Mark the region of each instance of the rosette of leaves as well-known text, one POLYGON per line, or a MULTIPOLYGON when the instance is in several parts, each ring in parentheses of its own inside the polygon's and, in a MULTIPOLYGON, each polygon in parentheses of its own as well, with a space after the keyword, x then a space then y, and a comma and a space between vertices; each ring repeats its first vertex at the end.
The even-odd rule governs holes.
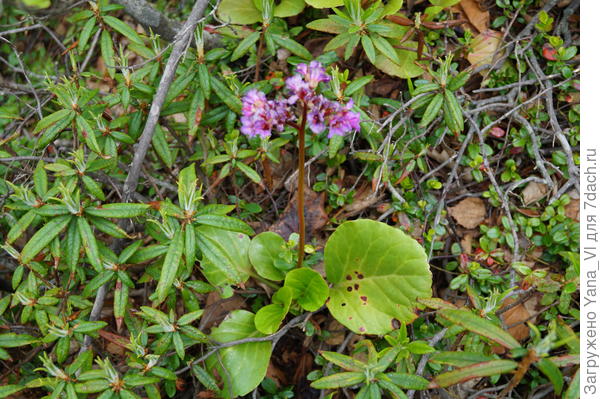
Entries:
POLYGON ((295 15, 301 11, 304 6, 303 0, 283 0, 279 5, 272 0, 247 0, 241 1, 233 0, 220 2, 219 10, 222 20, 232 19, 232 23, 245 24, 251 24, 257 22, 262 22, 260 26, 250 33, 245 30, 239 30, 238 34, 242 39, 232 53, 230 60, 234 61, 239 59, 258 45, 257 55, 260 59, 262 49, 265 44, 268 53, 274 55, 278 46, 287 49, 290 53, 307 60, 312 58, 311 53, 302 45, 290 37, 300 32, 301 27, 295 27, 288 31, 285 21, 273 18, 295 15))
MULTIPOLYGON (((239 284, 245 282, 252 272, 247 253, 250 242, 248 235, 255 233, 248 225, 240 220, 226 215, 235 207, 220 205, 205 205, 201 204, 202 194, 198 189, 194 163, 180 171, 178 182, 178 192, 179 206, 167 200, 152 204, 158 211, 162 220, 152 220, 149 232, 160 244, 161 252, 147 250, 148 254, 137 253, 133 261, 140 262, 164 253, 163 261, 146 270, 146 272, 158 281, 155 293, 150 298, 161 304, 177 287, 182 289, 191 273, 198 255, 202 258, 203 273, 210 283, 216 286, 224 286, 230 284, 239 284)), ((170 295, 171 301, 176 297, 170 295)))
POLYGON ((383 392, 387 392, 394 398, 405 398, 404 389, 421 390, 428 388, 429 381, 417 375, 391 371, 395 365, 397 356, 401 350, 399 346, 385 348, 378 352, 370 340, 362 340, 355 346, 355 352, 367 351, 367 361, 335 352, 320 352, 324 358, 344 371, 319 378, 310 385, 315 389, 332 389, 361 386, 355 398, 381 398, 383 392))
MULTIPOLYGON (((334 14, 329 15, 328 18, 315 20, 307 24, 308 28, 336 35, 325 46, 324 51, 328 51, 343 47, 345 60, 352 56, 359 44, 371 63, 388 74, 404 78, 410 78, 421 75, 424 71, 413 62, 418 58, 415 51, 397 49, 393 46, 399 44, 407 32, 407 28, 386 21, 385 18, 398 12, 402 6, 403 0, 393 0, 384 5, 381 1, 375 1, 364 10, 360 0, 343 0, 344 9, 333 8, 334 14)), ((412 42, 402 42, 403 46, 416 48, 416 44, 412 42)))
POLYGON ((158 354, 163 354, 173 346, 180 359, 185 359, 185 351, 186 343, 183 338, 187 338, 187 344, 192 344, 206 342, 208 337, 190 324, 202 316, 203 310, 194 311, 183 315, 177 319, 173 310, 171 310, 168 316, 164 313, 156 309, 142 305, 140 315, 145 319, 153 324, 144 330, 149 334, 158 334, 159 338, 153 342, 153 349, 158 354))
POLYGON ((461 107, 455 93, 458 90, 466 83, 470 76, 468 71, 462 71, 456 75, 452 75, 451 70, 451 66, 452 56, 448 56, 445 60, 439 62, 440 67, 436 72, 429 67, 429 74, 433 77, 434 81, 419 81, 412 93, 413 97, 421 95, 411 106, 412 109, 422 111, 419 127, 425 128, 441 114, 447 127, 453 134, 457 135, 464 130, 464 120, 461 107))
MULTIPOLYGON (((97 368, 85 371, 78 376, 78 381, 75 385, 75 392, 83 394, 99 393, 98 398, 103 398, 135 399, 140 397, 134 391, 139 388, 151 386, 160 381, 160 377, 142 375, 135 372, 129 372, 122 376, 114 367, 111 363, 109 359, 104 359, 96 358, 97 368)), ((154 398, 161 396, 153 395, 154 398)))
POLYGON ((258 311, 254 320, 257 330, 265 334, 275 333, 290 310, 317 311, 325 302, 329 293, 328 285, 321 275, 313 269, 306 267, 294 269, 294 252, 291 248, 295 245, 287 242, 280 236, 273 232, 263 232, 252 239, 249 250, 249 257, 255 271, 260 277, 273 281, 284 281, 283 286, 276 291, 272 298, 272 303, 262 308, 258 311))

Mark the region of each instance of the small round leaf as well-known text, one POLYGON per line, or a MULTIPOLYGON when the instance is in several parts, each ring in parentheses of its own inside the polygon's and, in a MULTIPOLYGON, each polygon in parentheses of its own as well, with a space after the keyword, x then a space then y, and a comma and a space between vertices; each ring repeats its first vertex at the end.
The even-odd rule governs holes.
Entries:
POLYGON ((274 281, 280 281, 284 279, 285 273, 274 265, 279 256, 284 251, 285 245, 285 240, 280 236, 273 232, 263 232, 252 239, 249 250, 249 258, 254 268, 261 277, 274 281))

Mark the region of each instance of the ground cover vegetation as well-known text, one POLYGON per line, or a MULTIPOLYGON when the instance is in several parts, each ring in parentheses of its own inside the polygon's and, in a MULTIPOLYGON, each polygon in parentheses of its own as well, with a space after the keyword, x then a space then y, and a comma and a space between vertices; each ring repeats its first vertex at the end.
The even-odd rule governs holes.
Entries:
POLYGON ((1 398, 371 398, 579 398, 579 0, 335 0, 107 1, 10 0, 0 2, 0 392, 1 398))

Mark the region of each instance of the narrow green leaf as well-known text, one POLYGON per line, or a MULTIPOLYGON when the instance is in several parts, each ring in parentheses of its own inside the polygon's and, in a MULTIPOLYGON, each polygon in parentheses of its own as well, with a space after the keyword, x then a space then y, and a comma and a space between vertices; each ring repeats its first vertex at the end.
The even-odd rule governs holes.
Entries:
POLYGON ((166 138, 166 133, 163 128, 158 124, 155 129, 155 133, 152 137, 152 145, 156 153, 159 157, 167 166, 171 167, 174 161, 173 156, 166 138))
POLYGON ((368 365, 359 360, 352 358, 352 357, 335 352, 321 352, 321 354, 325 359, 334 364, 340 367, 345 370, 359 372, 364 372, 368 365))
POLYGON ((242 57, 260 38, 261 32, 256 31, 253 32, 241 41, 233 52, 231 56, 231 61, 234 61, 242 57))
POLYGON ((8 233, 6 237, 6 243, 10 244, 12 243, 23 234, 23 233, 35 219, 37 215, 34 209, 31 209, 20 218, 11 228, 8 233))
POLYGON ((276 34, 270 34, 276 44, 290 51, 291 53, 307 60, 312 59, 312 54, 303 46, 299 43, 288 37, 276 34))
POLYGON ((233 111, 240 115, 241 112, 242 104, 240 99, 232 93, 230 89, 224 84, 215 76, 211 74, 211 85, 215 94, 233 111))
POLYGON ((24 389, 25 387, 19 385, 11 384, 7 384, 9 385, 0 386, 0 398, 5 398, 18 392, 24 389))
POLYGON ((95 393, 104 391, 110 388, 108 380, 104 379, 94 379, 96 380, 85 381, 87 382, 79 383, 75 384, 75 388, 76 392, 81 393, 95 393))
POLYGON ((178 332, 174 332, 173 334, 172 332, 173 345, 175 348, 175 350, 181 360, 185 358, 185 348, 181 337, 179 333, 178 332))
POLYGON ((196 259, 196 241, 195 230, 191 224, 186 224, 185 229, 185 253, 184 251, 186 265, 186 269, 191 272, 193 266, 196 259))
POLYGON ((115 17, 108 15, 103 15, 102 20, 108 25, 118 32, 127 37, 130 41, 139 45, 143 45, 144 43, 142 39, 138 35, 133 28, 132 29, 129 25, 115 17))
POLYGON ((48 179, 46 171, 44 167, 45 165, 44 161, 40 160, 37 165, 33 175, 34 183, 34 187, 36 192, 39 196, 43 198, 48 190, 48 179))
POLYGON ((73 331, 80 333, 87 333, 96 331, 106 326, 107 324, 106 322, 102 321, 80 321, 73 329, 73 331))
POLYGON ((419 124, 419 127, 427 127, 438 115, 442 107, 444 101, 444 97, 441 93, 437 93, 433 98, 427 107, 423 115, 419 124))
POLYGON ((244 222, 238 219, 231 217, 227 216, 213 215, 198 215, 194 220, 197 224, 210 226, 219 228, 230 231, 239 232, 249 235, 254 235, 254 230, 244 222))
POLYGON ((53 125, 59 121, 67 119, 69 117, 74 117, 75 113, 70 109, 62 109, 55 112, 45 117, 38 122, 33 132, 35 134, 53 125))
POLYGON ((455 95, 450 91, 447 88, 444 92, 444 107, 445 113, 449 113, 449 117, 452 121, 449 127, 453 133, 458 134, 464 130, 464 121, 461 108, 455 95))
POLYGON ((343 33, 336 36, 331 40, 328 42, 323 51, 325 52, 334 50, 347 44, 350 39, 351 35, 347 33, 343 33))
POLYGON ((89 207, 84 210, 86 214, 104 218, 131 218, 144 215, 150 206, 146 204, 115 203, 111 203, 95 207, 89 207))
POLYGON ((84 289, 81 294, 84 298, 89 297, 94 294, 95 294, 98 289, 103 285, 111 280, 114 276, 115 272, 111 270, 104 270, 96 275, 95 277, 88 281, 84 289))
POLYGON ((545 358, 542 358, 534 365, 549 379, 553 386, 556 395, 560 395, 562 391, 564 383, 563 375, 558 367, 551 361, 545 358))
POLYGON ((72 218, 67 230, 66 239, 65 259, 68 267, 71 272, 74 272, 78 263, 81 244, 81 238, 78 230, 76 218, 72 218))
POLYGON ((96 198, 102 201, 106 200, 105 199, 105 196, 103 192, 100 184, 98 183, 93 179, 87 175, 83 175, 82 180, 86 188, 89 192, 91 194, 96 198))
POLYGON ((490 321, 477 316, 468 310, 462 309, 443 309, 438 311, 439 315, 453 323, 463 327, 468 330, 488 338, 509 349, 519 348, 520 346, 519 342, 506 331, 500 328, 490 321))
POLYGON ((346 96, 350 96, 372 81, 374 77, 373 75, 369 75, 367 76, 363 76, 353 80, 349 85, 345 88, 344 93, 346 96))
POLYGON ((262 180, 260 176, 254 169, 242 162, 236 162, 236 167, 255 183, 260 184, 262 180))
POLYGON ((450 79, 447 85, 447 89, 451 91, 455 91, 465 85, 470 77, 469 71, 465 70, 450 79))
POLYGON ((35 343, 39 340, 31 335, 26 334, 8 333, 0 334, 0 347, 5 348, 14 348, 31 344, 35 343))
POLYGON ((417 95, 433 91, 440 89, 440 86, 436 83, 427 83, 417 87, 412 93, 413 97, 417 96, 417 95))
POLYGON ((198 76, 199 84, 203 94, 204 98, 209 99, 211 92, 211 76, 205 63, 203 63, 198 65, 198 76))
POLYGON ((375 46, 379 51, 381 53, 385 56, 391 59, 394 63, 400 64, 401 62, 400 58, 397 53, 388 40, 384 38, 377 34, 371 35, 371 37, 375 46))
POLYGON ((449 366, 461 367, 492 360, 495 359, 491 356, 482 353, 466 352, 460 352, 444 351, 433 354, 429 360, 430 362, 451 365, 449 366))
POLYGON ((84 217, 78 217, 77 220, 78 229, 84 249, 90 263, 98 273, 103 270, 97 243, 96 239, 88 222, 84 217))
POLYGON ((89 221, 99 230, 115 238, 126 238, 130 236, 116 224, 109 220, 105 218, 96 217, 92 216, 88 216, 89 221))
POLYGON ((418 390, 422 390, 427 388, 430 382, 426 379, 417 375, 412 374, 391 372, 391 373, 384 374, 397 386, 404 389, 418 390))
POLYGON ((115 61, 113 43, 110 34, 107 30, 103 29, 102 33, 100 37, 100 42, 101 54, 105 64, 107 67, 107 71, 110 77, 114 79, 115 75, 115 67, 114 69, 115 61))
POLYGON ((578 399, 580 396, 580 369, 577 369, 577 371, 573 377, 563 397, 565 399, 578 399))
POLYGON ((194 375, 200 382, 203 386, 210 390, 215 391, 219 390, 218 386, 214 378, 203 368, 196 364, 192 366, 192 372, 194 375))
POLYGON ((510 372, 518 367, 518 363, 510 360, 492 360, 492 361, 480 363, 468 366, 437 375, 429 386, 431 388, 441 387, 443 388, 470 380, 471 379, 491 376, 510 372))
POLYGON ((361 42, 364 50, 367 57, 371 63, 375 63, 376 57, 375 49, 373 43, 372 39, 367 35, 363 35, 361 38, 361 42))
POLYGON ((334 34, 341 34, 344 30, 344 26, 340 23, 336 22, 329 18, 321 19, 314 20, 310 22, 306 26, 307 28, 323 32, 334 34))
POLYGON ((365 372, 343 372, 321 378, 313 382, 310 386, 315 389, 333 389, 342 387, 346 387, 358 384, 365 380, 365 372))
POLYGON ((170 244, 164 260, 156 290, 157 298, 158 303, 162 303, 166 298, 169 291, 172 286, 177 274, 178 268, 180 263, 184 245, 181 230, 177 230, 170 244))
POLYGON ((87 20, 79 36, 78 48, 79 54, 83 53, 88 42, 95 30, 96 22, 96 18, 94 17, 87 20))
POLYGON ((71 218, 70 214, 54 218, 50 221, 34 234, 32 238, 26 244, 21 253, 21 263, 27 264, 59 234, 66 226, 71 218))

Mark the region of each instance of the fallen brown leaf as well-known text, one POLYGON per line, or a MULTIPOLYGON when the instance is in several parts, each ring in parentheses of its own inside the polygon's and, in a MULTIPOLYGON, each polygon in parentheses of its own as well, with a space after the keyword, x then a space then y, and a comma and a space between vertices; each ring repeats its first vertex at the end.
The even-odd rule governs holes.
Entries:
MULTIPOLYGON (((529 333, 530 329, 525 321, 535 322, 535 320, 528 320, 535 312, 535 307, 538 301, 537 297, 534 296, 523 303, 516 306, 503 313, 500 317, 505 325, 513 325, 517 323, 522 323, 520 324, 508 329, 508 331, 516 340, 521 341, 529 337, 529 333)), ((504 301, 503 306, 507 306, 515 302, 514 298, 508 298, 504 301)))
POLYGON ((467 55, 468 61, 474 66, 480 66, 488 64, 493 65, 497 59, 501 56, 502 51, 498 51, 502 44, 503 35, 499 32, 491 30, 487 30, 474 37, 472 44, 472 52, 467 55))
POLYGON ((522 193, 523 197, 523 201, 526 206, 535 203, 544 198, 548 191, 547 185, 535 182, 531 182, 523 189, 522 193))
POLYGON ((484 201, 476 197, 469 197, 461 201, 455 206, 449 208, 449 213, 456 221, 460 225, 466 228, 471 229, 477 228, 485 219, 486 211, 484 201))
MULTIPOLYGON (((306 187, 304 200, 305 204, 304 211, 306 234, 307 241, 314 236, 316 232, 325 226, 328 220, 327 214, 324 208, 325 200, 324 194, 318 194, 306 187)), ((292 198, 278 220, 268 230, 277 233, 287 240, 291 234, 298 231, 297 199, 295 192, 292 198)))
POLYGON ((237 294, 225 299, 221 298, 218 292, 212 292, 208 294, 206 301, 205 310, 200 320, 200 326, 204 329, 220 323, 231 311, 242 308, 245 304, 244 299, 237 294))
POLYGON ((326 330, 331 332, 331 335, 327 338, 325 342, 326 344, 335 346, 339 345, 344 341, 345 337, 345 331, 343 326, 336 320, 332 320, 327 326, 326 330))
POLYGON ((577 222, 579 222, 580 212, 580 205, 579 196, 580 195, 575 192, 573 193, 569 193, 570 198, 571 196, 571 201, 565 207, 565 215, 569 218, 577 222))
POLYGON ((479 33, 486 31, 489 27, 490 19, 490 15, 488 11, 482 10, 477 0, 461 0, 460 5, 462 9, 467 17, 470 23, 476 28, 479 33))

